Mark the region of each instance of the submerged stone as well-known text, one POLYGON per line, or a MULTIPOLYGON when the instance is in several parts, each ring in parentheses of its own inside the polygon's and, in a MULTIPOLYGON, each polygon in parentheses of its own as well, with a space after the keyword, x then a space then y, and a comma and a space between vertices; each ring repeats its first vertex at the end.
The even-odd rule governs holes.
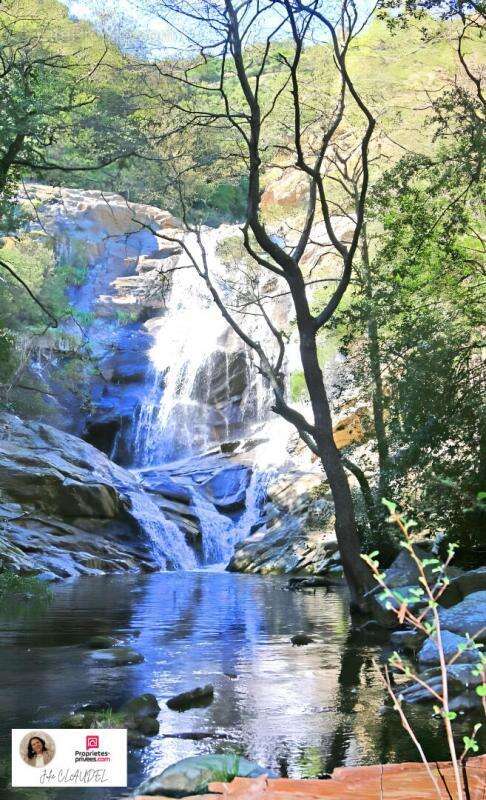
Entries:
POLYGON ((212 702, 214 695, 214 688, 210 683, 202 687, 197 687, 189 691, 177 695, 169 699, 166 704, 171 710, 183 711, 195 705, 208 704, 212 702))
POLYGON ((90 657, 97 663, 106 666, 122 666, 136 664, 140 663, 144 661, 144 656, 131 648, 127 647, 111 647, 111 648, 95 650, 90 657))
POLYGON ((106 635, 98 635, 91 637, 88 641, 88 646, 92 649, 106 649, 111 648, 117 645, 117 641, 114 637, 106 635))

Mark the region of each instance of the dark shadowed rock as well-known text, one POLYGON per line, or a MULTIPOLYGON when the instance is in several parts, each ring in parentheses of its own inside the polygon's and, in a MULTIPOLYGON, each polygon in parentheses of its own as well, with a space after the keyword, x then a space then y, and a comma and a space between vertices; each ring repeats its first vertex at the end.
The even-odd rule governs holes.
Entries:
POLYGON ((402 650, 416 652, 421 646, 424 636, 414 629, 400 629, 396 631, 393 631, 390 635, 390 640, 392 645, 399 650, 402 650))
POLYGON ((214 688, 210 683, 202 687, 197 687, 189 691, 177 695, 169 699, 166 704, 171 710, 184 711, 194 706, 200 705, 209 704, 213 701, 214 693, 214 688))
POLYGON ((157 719, 151 716, 147 716, 139 721, 137 725, 137 730, 141 732, 143 735, 150 736, 156 736, 159 732, 159 723, 157 719))
POLYGON ((467 571, 462 574, 452 578, 447 588, 441 598, 441 605, 449 607, 460 602, 470 594, 482 591, 486 591, 486 566, 476 569, 467 571))
POLYGON ((149 693, 145 693, 130 700, 121 707, 120 711, 126 714, 136 720, 151 717, 156 718, 161 710, 155 695, 149 693))
POLYGON ((304 646, 314 642, 314 639, 309 635, 303 632, 301 632, 292 636, 290 640, 293 646, 304 646))
MULTIPOLYGON (((385 583, 388 587, 393 589, 414 586, 418 584, 419 575, 417 566, 407 550, 402 549, 389 568, 385 571, 385 583)), ((414 545, 414 550, 416 554, 421 560, 431 558, 431 554, 418 545, 414 545)), ((434 581, 435 577, 433 570, 435 565, 428 565, 425 571, 429 580, 434 581)), ((448 576, 451 577, 461 574, 461 570, 452 566, 447 569, 448 576)))
POLYGON ((114 637, 106 635, 99 635, 91 637, 88 641, 89 648, 94 649, 105 649, 113 647, 117 645, 118 643, 117 639, 114 637))
POLYGON ((141 749, 146 747, 151 744, 151 738, 136 730, 128 730, 127 737, 127 741, 129 749, 141 749))

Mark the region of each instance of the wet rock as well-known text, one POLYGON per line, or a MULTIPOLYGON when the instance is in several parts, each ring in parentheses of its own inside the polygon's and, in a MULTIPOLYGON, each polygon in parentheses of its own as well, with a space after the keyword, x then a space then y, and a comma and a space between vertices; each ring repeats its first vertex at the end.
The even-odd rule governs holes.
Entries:
MULTIPOLYGON (((0 542, 0 557, 5 567, 21 574, 41 574, 44 581, 80 575, 99 574, 110 571, 123 571, 148 568, 155 563, 149 530, 144 527, 144 514, 152 501, 133 474, 115 464, 96 448, 75 436, 40 422, 25 422, 10 414, 0 413, 0 481, 4 502, 0 509, 0 516, 4 530, 0 542)), ((150 513, 160 518, 160 511, 154 504, 150 513)))
POLYGON ((470 594, 482 591, 486 591, 486 566, 473 570, 466 571, 462 574, 452 578, 447 588, 441 598, 441 605, 449 607, 460 602, 470 594))
POLYGON ((424 637, 416 629, 398 629, 400 630, 394 631, 390 634, 390 639, 391 643, 396 649, 415 652, 420 648, 424 637))
MULTIPOLYGON (((441 637, 444 654, 447 661, 457 654, 459 647, 467 645, 467 639, 447 630, 441 630, 441 637)), ((436 642, 431 636, 426 641, 418 653, 418 659, 421 664, 434 664, 439 663, 439 651, 436 642)), ((478 661, 479 656, 477 652, 469 650, 465 650, 457 659, 457 663, 473 663, 478 661)))
POLYGON ((243 465, 236 465, 220 470, 201 485, 202 490, 204 491, 208 498, 218 509, 226 512, 239 510, 244 507, 246 492, 248 486, 251 478, 251 470, 247 467, 243 465))
MULTIPOLYGON (((475 676, 472 671, 473 666, 469 664, 455 664, 447 667, 449 693, 453 696, 462 695, 473 693, 475 688, 482 680, 480 676, 475 676)), ((436 702, 436 698, 422 686, 417 683, 412 682, 401 687, 399 693, 403 700, 408 703, 436 702)), ((418 673, 421 680, 428 683, 432 689, 440 693, 442 690, 442 679, 440 669, 437 666, 418 673)))
POLYGON ((292 636, 290 640, 293 646, 304 646, 313 643, 314 639, 309 635, 303 632, 301 632, 292 636))
POLYGON ((106 635, 98 635, 90 638, 87 644, 90 649, 105 649, 113 647, 117 645, 118 641, 114 637, 106 635))
POLYGON ((148 716, 138 721, 136 728, 139 732, 140 731, 143 735, 151 737, 157 735, 159 732, 159 723, 157 719, 151 716, 148 716))
POLYGON ((452 711, 461 712, 474 711, 480 709, 482 706, 481 700, 477 694, 473 692, 469 692, 458 695, 449 701, 449 709, 452 711))
POLYGON ((203 793, 208 789, 208 784, 215 780, 231 781, 233 777, 257 777, 261 774, 270 774, 257 764, 237 755, 227 754, 214 755, 191 756, 170 766, 160 774, 152 777, 142 783, 137 790, 138 794, 144 796, 162 795, 168 797, 181 797, 203 793))
POLYGON ((134 698, 127 702, 121 707, 120 711, 135 720, 139 720, 147 718, 156 718, 161 710, 159 704, 155 695, 148 693, 143 694, 134 698))
POLYGON ((372 619, 352 629, 354 637, 358 637, 363 641, 378 643, 384 643, 388 641, 390 634, 388 630, 381 625, 377 620, 372 619))
POLYGON ((210 683, 202 687, 197 687, 189 691, 177 695, 169 699, 166 704, 171 710, 184 711, 191 707, 203 704, 209 704, 213 701, 214 693, 214 688, 210 683))
MULTIPOLYGON (((447 609, 441 609, 439 615, 441 626, 449 631, 463 635, 468 634, 472 637, 486 627, 486 591, 472 592, 461 602, 447 609)), ((486 640, 486 632, 483 632, 481 639, 486 640)))
POLYGON ((78 729, 89 728, 91 723, 92 717, 91 713, 82 712, 78 712, 70 715, 66 717, 61 721, 60 726, 61 728, 72 729, 78 729))
POLYGON ((49 571, 45 571, 40 573, 36 575, 36 579, 41 582, 45 582, 49 583, 52 582, 59 582, 62 578, 54 573, 49 571))
POLYGON ((109 703, 105 701, 93 701, 91 702, 87 702, 75 707, 73 714, 85 714, 91 712, 101 712, 108 711, 111 707, 109 703))
POLYGON ((320 588, 327 591, 330 586, 334 585, 332 579, 318 576, 320 577, 298 578, 291 578, 288 583, 288 588, 293 591, 311 588, 320 588))
POLYGON ((146 747, 151 744, 151 738, 136 730, 128 730, 127 737, 127 741, 129 749, 141 749, 146 747))
POLYGON ((115 667, 136 664, 143 662, 145 658, 141 654, 129 647, 111 647, 113 648, 102 649, 93 651, 91 657, 94 662, 102 666, 115 667))

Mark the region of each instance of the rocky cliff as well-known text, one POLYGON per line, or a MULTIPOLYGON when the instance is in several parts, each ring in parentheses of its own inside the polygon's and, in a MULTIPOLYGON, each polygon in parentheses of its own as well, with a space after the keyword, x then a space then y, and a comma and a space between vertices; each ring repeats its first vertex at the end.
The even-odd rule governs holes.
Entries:
MULTIPOLYGON (((319 465, 295 437, 289 425, 272 423, 271 395, 252 366, 251 355, 225 323, 199 279, 183 260, 180 244, 160 237, 187 238, 178 220, 160 209, 128 202, 120 195, 48 187, 30 184, 20 199, 27 218, 27 233, 53 250, 58 268, 67 270, 71 315, 61 321, 59 329, 37 337, 26 371, 41 400, 27 410, 28 423, 4 414, 1 425, 0 476, 3 535, 1 555, 5 565, 26 572, 42 572, 58 577, 115 569, 185 567, 231 558, 230 569, 263 573, 302 571, 318 573, 336 566, 332 503, 319 465)), ((357 446, 366 439, 366 409, 353 399, 353 388, 339 386, 335 433, 338 447, 357 446)), ((235 241, 236 228, 224 226, 204 233, 204 244, 216 277, 223 268, 218 251, 235 241)), ((289 322, 288 302, 278 299, 274 312, 282 328, 289 322)))

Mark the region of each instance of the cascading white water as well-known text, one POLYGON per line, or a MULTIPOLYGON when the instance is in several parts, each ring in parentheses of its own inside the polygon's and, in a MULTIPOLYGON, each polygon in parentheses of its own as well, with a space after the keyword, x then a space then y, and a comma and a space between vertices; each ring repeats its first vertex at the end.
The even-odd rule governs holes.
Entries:
MULTIPOLYGON (((188 262, 187 256, 181 255, 173 274, 172 287, 167 302, 168 310, 158 323, 150 355, 152 366, 146 397, 139 414, 134 435, 134 456, 137 467, 162 467, 176 460, 187 459, 206 453, 233 436, 248 436, 268 422, 270 415, 270 392, 252 363, 252 354, 231 330, 209 293, 204 282, 188 262), (237 362, 236 378, 240 391, 237 397, 232 396, 232 373, 237 362)), ((202 562, 208 564, 227 562, 232 554, 236 543, 247 535, 260 518, 275 452, 286 439, 279 428, 276 441, 264 443, 255 449, 255 460, 246 492, 245 511, 236 519, 218 510, 195 480, 189 488, 192 508, 200 523, 202 562)), ((238 228, 223 226, 217 230, 207 229, 201 236, 213 280, 219 281, 219 289, 223 296, 229 291, 221 279, 227 269, 219 260, 217 252, 218 243, 229 236, 239 234, 238 228)), ((188 233, 186 242, 198 258, 198 245, 194 235, 188 233)), ((249 324, 254 326, 253 332, 262 335, 256 326, 263 322, 249 318, 249 324)), ((225 298, 231 302, 230 292, 225 298)), ((267 433, 274 430, 270 425, 267 433)), ((268 329, 262 333, 268 336, 268 329)))
POLYGON ((172 520, 168 520, 146 493, 129 493, 132 507, 132 513, 151 543, 154 560, 163 569, 193 569, 196 565, 196 560, 194 552, 187 544, 181 532, 172 520))
MULTIPOLYGON (((228 337, 228 326, 212 299, 203 281, 187 262, 187 257, 181 256, 174 275, 168 303, 169 311, 161 320, 155 334, 155 341, 150 353, 153 369, 152 385, 139 416, 135 438, 135 455, 138 465, 157 464, 207 449, 213 443, 212 434, 215 420, 223 426, 226 419, 208 404, 214 368, 224 360, 228 385, 228 359, 235 355, 235 349, 228 349, 224 342, 228 337)), ((221 229, 209 229, 201 235, 208 261, 216 271, 222 271, 216 252, 218 243, 225 234, 221 229)), ((194 234, 187 237, 189 247, 197 254, 198 246, 194 234)))

